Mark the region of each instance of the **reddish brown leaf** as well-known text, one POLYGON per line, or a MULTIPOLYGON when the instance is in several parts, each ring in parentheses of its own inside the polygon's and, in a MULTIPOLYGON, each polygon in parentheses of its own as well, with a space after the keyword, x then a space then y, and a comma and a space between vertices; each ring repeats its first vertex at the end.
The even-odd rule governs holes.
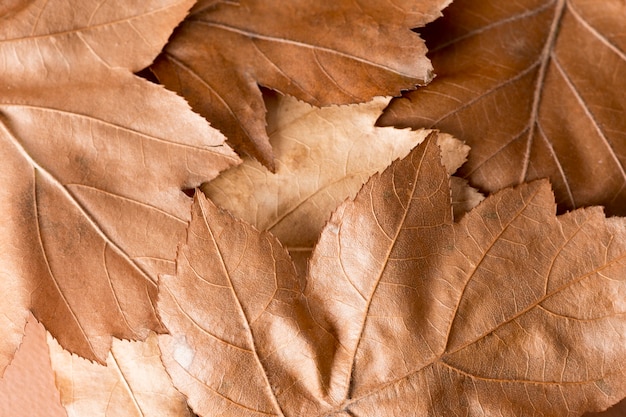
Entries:
POLYGON ((380 121, 384 125, 439 128, 467 141, 473 152, 462 173, 475 186, 489 192, 536 178, 550 177, 561 210, 590 205, 605 205, 608 214, 626 215, 626 102, 626 39, 624 32, 626 9, 622 0, 593 1, 589 0, 527 0, 515 2, 492 0, 458 0, 445 12, 445 16, 423 31, 438 78, 427 87, 408 94, 392 103, 380 121))
POLYGON ((258 85, 268 87, 318 106, 363 102, 377 95, 391 95, 429 81, 432 77, 430 63, 424 56, 426 51, 421 39, 408 29, 422 26, 440 16, 440 11, 451 0, 412 0, 400 2, 373 0, 348 1, 280 0, 269 2, 258 0, 225 1, 207 0, 199 3, 151 68, 163 84, 187 98, 193 108, 224 133, 236 148, 255 157, 267 167, 274 168, 273 156, 265 129, 265 108, 258 85))
POLYGON ((77 1, 36 0, 0 22, 0 184, 0 209, 4 216, 0 226, 0 285, 3 296, 0 305, 0 372, 4 368, 18 345, 29 308, 65 348, 93 360, 105 361, 112 338, 144 338, 150 330, 163 330, 153 306, 157 273, 171 270, 178 237, 183 236, 190 203, 179 189, 199 185, 236 161, 236 157, 223 144, 223 137, 192 112, 181 98, 130 73, 149 64, 193 2, 188 0, 77 1))
POLYGON ((493 194, 456 224, 452 220, 448 175, 440 162, 439 152, 432 138, 368 182, 353 201, 346 202, 334 213, 315 248, 305 289, 300 288, 288 254, 272 236, 233 218, 197 194, 186 242, 179 251, 176 276, 163 276, 159 286, 159 311, 171 334, 160 338, 165 364, 177 387, 189 397, 190 404, 199 415, 256 416, 373 416, 522 415, 573 416, 607 407, 626 394, 626 304, 626 219, 605 219, 600 208, 582 209, 556 218, 554 200, 547 180, 493 194))

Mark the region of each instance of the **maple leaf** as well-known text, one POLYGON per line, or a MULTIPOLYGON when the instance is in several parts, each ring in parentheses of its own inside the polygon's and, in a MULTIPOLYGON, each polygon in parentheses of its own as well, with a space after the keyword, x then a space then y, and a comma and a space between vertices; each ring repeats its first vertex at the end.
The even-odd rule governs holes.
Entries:
POLYGON ((480 189, 491 192, 507 186, 538 178, 549 177, 554 187, 560 210, 590 205, 605 205, 608 214, 626 215, 626 175, 625 168, 626 119, 621 116, 626 110, 626 40, 623 35, 623 23, 626 19, 626 8, 621 0, 598 2, 583 0, 530 0, 503 3, 496 0, 458 0, 447 10, 444 17, 423 31, 438 77, 428 87, 408 94, 392 103, 380 120, 379 124, 419 128, 438 128, 466 140, 473 151, 461 174, 480 189))
POLYGON ((301 288, 289 256, 276 238, 228 215, 197 194, 186 242, 179 250, 176 276, 163 276, 159 281, 158 311, 171 334, 159 337, 164 363, 176 386, 188 397, 192 409, 201 415, 357 416, 490 415, 580 415, 583 411, 603 409, 626 395, 624 360, 626 326, 624 301, 626 258, 626 219, 605 219, 601 208, 581 209, 558 217, 548 181, 540 181, 495 193, 455 224, 452 217, 448 174, 441 164, 438 149, 432 137, 382 173, 371 178, 355 198, 339 207, 325 228, 314 251, 305 288, 301 288))
MULTIPOLYGON (((275 152, 276 172, 271 174, 254 159, 244 158, 243 163, 224 172, 215 179, 200 188, 217 205, 259 229, 270 231, 287 248, 299 271, 304 275, 307 261, 323 227, 334 210, 346 199, 353 198, 370 176, 386 168, 393 160, 406 156, 410 150, 424 139, 430 132, 375 127, 374 123, 391 98, 378 97, 368 103, 337 107, 316 108, 287 96, 269 95, 266 101, 268 108, 268 133, 275 152)), ((438 134, 438 141, 443 153, 444 164, 451 174, 465 162, 469 148, 448 135, 438 134)), ((452 177, 453 204, 457 218, 481 201, 482 197, 461 178, 452 177)))
POLYGON ((185 397, 174 388, 170 379, 162 364, 156 335, 152 333, 144 342, 114 340, 112 348, 107 359, 107 366, 96 364, 66 352, 53 338, 47 337, 50 350, 50 357, 62 403, 69 417, 98 416, 107 416, 111 415, 130 417, 156 416, 163 417, 190 417, 185 397))
POLYGON ((321 2, 312 0, 276 0, 270 3, 258 0, 222 1, 200 1, 151 68, 161 83, 186 97, 193 108, 224 133, 235 148, 256 158, 269 168, 274 169, 273 156, 265 128, 265 108, 258 84, 318 106, 364 102, 378 95, 391 95, 427 82, 432 78, 430 62, 425 58, 426 50, 422 40, 408 29, 422 26, 438 17, 450 0, 415 0, 400 2, 370 0, 321 2))
POLYGON ((105 361, 112 337, 134 339, 146 337, 149 330, 163 331, 154 308, 157 273, 172 270, 176 243, 184 233, 190 202, 179 189, 201 184, 238 160, 223 142, 224 138, 175 95, 130 73, 148 65, 194 1, 188 0, 133 0, 124 2, 36 0, 15 5, 0 22, 0 154, 0 209, 5 216, 0 224, 0 328, 3 336, 0 345, 0 373, 4 370, 20 342, 29 308, 64 347, 91 360, 105 361))

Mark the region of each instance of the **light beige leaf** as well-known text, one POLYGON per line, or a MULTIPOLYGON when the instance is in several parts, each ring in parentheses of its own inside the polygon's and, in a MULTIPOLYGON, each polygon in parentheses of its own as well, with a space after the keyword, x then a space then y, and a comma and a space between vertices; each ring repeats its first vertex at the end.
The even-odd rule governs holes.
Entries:
POLYGON ((84 359, 65 351, 48 333, 48 341, 51 361, 56 377, 56 383, 61 395, 61 402, 65 407, 70 417, 191 417, 185 397, 176 390, 162 364, 156 335, 152 333, 144 342, 115 340, 105 366, 84 359))
MULTIPOLYGON (((268 130, 275 153, 276 173, 271 173, 253 158, 244 158, 244 163, 222 173, 219 177, 204 185, 202 189, 213 202, 260 229, 269 231, 279 238, 297 261, 298 269, 302 271, 321 230, 335 208, 346 199, 352 198, 371 175, 386 168, 393 160, 403 157, 427 136, 429 130, 414 131, 375 127, 374 123, 391 98, 378 97, 368 103, 319 109, 289 97, 268 95, 268 130)), ((465 160, 469 148, 448 135, 439 134, 438 139, 443 149, 444 163, 451 175, 465 160)), ((453 194, 457 216, 475 206, 483 197, 466 185, 463 179, 453 177, 453 194)))

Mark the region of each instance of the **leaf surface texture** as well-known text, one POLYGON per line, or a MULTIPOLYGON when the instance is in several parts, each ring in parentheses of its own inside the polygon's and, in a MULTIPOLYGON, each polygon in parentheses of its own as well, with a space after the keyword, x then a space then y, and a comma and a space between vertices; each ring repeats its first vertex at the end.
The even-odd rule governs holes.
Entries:
POLYGON ((474 152, 461 173, 475 186, 487 192, 539 178, 549 177, 554 187, 560 210, 593 205, 605 205, 608 214, 625 216, 626 198, 626 117, 626 39, 623 28, 626 17, 626 8, 621 0, 611 0, 600 3, 586 0, 529 0, 514 2, 459 0, 447 9, 444 17, 423 31, 438 78, 427 87, 410 93, 393 102, 380 120, 380 124, 419 128, 439 128, 468 142, 474 152))
POLYGON ((452 215, 448 174, 441 164, 439 150, 433 137, 369 181, 354 198, 337 208, 315 247, 305 286, 299 282, 287 252, 271 234, 258 231, 197 195, 186 242, 179 251, 176 276, 164 276, 160 281, 159 312, 171 335, 159 336, 165 364, 176 386, 187 396, 194 411, 201 415, 257 416, 504 415, 576 416, 587 410, 601 410, 624 397, 625 311, 626 225, 623 219, 606 219, 600 208, 581 209, 558 217, 548 181, 540 181, 495 193, 455 224, 452 215))

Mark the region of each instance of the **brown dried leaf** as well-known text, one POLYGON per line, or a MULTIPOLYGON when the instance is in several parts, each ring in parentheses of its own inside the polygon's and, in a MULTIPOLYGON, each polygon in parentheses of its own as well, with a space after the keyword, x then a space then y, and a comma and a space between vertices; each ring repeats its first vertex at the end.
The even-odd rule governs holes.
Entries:
MULTIPOLYGON (((334 210, 346 199, 353 198, 370 176, 386 168, 393 160, 406 156, 410 150, 424 139, 430 131, 414 131, 375 127, 374 123, 391 98, 378 97, 368 103, 338 107, 316 108, 290 97, 268 96, 268 132, 275 153, 276 173, 270 173, 252 158, 245 158, 242 164, 230 169, 202 187, 203 192, 216 204, 259 229, 270 231, 287 248, 299 271, 304 275, 307 261, 323 227, 334 210)), ((440 134, 437 139, 443 150, 444 164, 451 175, 465 162, 469 148, 448 135, 440 134)), ((456 218, 482 201, 482 195, 466 185, 463 179, 452 177, 453 200, 456 218)))
POLYGON ((6 19, 0 20, 0 183, 0 210, 5 217, 0 224, 0 327, 3 336, 0 345, 0 374, 11 358, 20 340, 29 308, 65 348, 93 360, 105 361, 112 337, 145 338, 150 330, 163 331, 153 306, 157 273, 171 271, 178 238, 183 237, 190 203, 179 189, 201 184, 238 160, 223 143, 223 136, 211 128, 177 96, 130 73, 148 64, 194 1, 188 0, 73 1, 39 0, 30 2, 6 19))
POLYGON ((427 82, 432 78, 430 62, 424 56, 426 51, 422 39, 408 29, 422 26, 438 17, 450 0, 411 0, 402 2, 371 0, 321 2, 312 0, 275 0, 271 2, 256 0, 222 1, 200 1, 151 68, 162 83, 187 98, 193 108, 224 133, 235 148, 254 157, 273 170, 274 166, 272 151, 265 128, 265 108, 258 85, 268 87, 318 106, 364 102, 378 95, 391 95, 427 82))
POLYGON ((106 367, 73 355, 63 349, 52 337, 48 337, 51 359, 56 378, 56 383, 61 395, 61 402, 66 409, 69 417, 100 416, 141 417, 149 416, 160 417, 191 417, 187 404, 186 398, 176 390, 162 364, 156 335, 152 334, 143 342, 134 342, 115 340, 107 359, 106 367))
POLYGON ((529 0, 510 2, 495 0, 458 0, 445 12, 445 16, 423 31, 437 77, 428 87, 412 92, 393 102, 380 121, 382 125, 421 128, 438 128, 466 140, 473 152, 461 173, 473 184, 487 192, 537 178, 549 177, 554 187, 560 210, 590 205, 605 205, 608 214, 626 215, 626 108, 626 38, 624 34, 626 8, 622 0, 529 0))
POLYGON ((302 291, 288 255, 275 238, 233 218, 197 195, 186 242, 179 251, 176 276, 163 276, 159 283, 159 312, 171 335, 159 336, 164 362, 176 386, 189 397, 190 406, 200 415, 355 416, 537 415, 552 416, 576 416, 587 410, 601 410, 626 395, 626 304, 626 219, 606 219, 599 208, 581 209, 556 218, 554 199, 546 180, 493 194, 457 223, 453 223, 448 177, 432 138, 368 182, 353 201, 346 202, 334 214, 315 249, 306 286, 302 291))

